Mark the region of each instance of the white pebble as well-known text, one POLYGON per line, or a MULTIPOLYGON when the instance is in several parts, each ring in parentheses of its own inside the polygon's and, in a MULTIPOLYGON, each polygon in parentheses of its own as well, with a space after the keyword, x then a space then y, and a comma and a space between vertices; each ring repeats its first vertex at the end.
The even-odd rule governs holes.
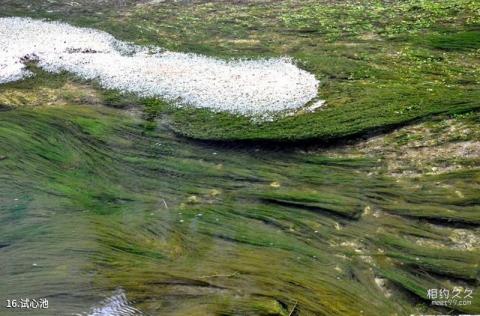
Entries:
MULTIPOLYGON (((143 97, 160 97, 180 107, 189 106, 250 116, 260 120, 272 120, 272 113, 296 110, 317 96, 318 82, 314 75, 297 67, 290 58, 275 58, 255 60, 236 59, 227 61, 195 54, 163 51, 159 48, 147 48, 122 42, 107 33, 91 29, 74 27, 64 23, 35 20, 28 18, 10 17, 0 19, 0 84, 18 80, 34 75, 24 67, 27 61, 35 61, 42 69, 54 73, 67 71, 87 80, 96 80, 105 88, 134 93, 143 97)), ((322 106, 322 102, 314 106, 322 106)))

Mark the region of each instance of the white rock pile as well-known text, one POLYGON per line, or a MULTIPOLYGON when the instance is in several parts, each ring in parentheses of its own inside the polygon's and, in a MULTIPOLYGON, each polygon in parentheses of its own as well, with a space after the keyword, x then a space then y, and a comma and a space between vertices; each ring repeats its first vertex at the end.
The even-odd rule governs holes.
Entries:
POLYGON ((103 87, 137 94, 146 97, 160 97, 180 106, 189 106, 258 117, 266 117, 275 112, 296 110, 317 96, 318 82, 313 75, 299 68, 288 58, 253 60, 236 60, 226 61, 200 55, 165 51, 133 45, 117 40, 110 34, 92 29, 75 27, 62 23, 15 17, 0 18, 0 84, 18 80, 33 75, 26 68, 25 64, 30 61, 37 62, 42 69, 54 73, 68 71, 86 80, 97 80, 103 87))

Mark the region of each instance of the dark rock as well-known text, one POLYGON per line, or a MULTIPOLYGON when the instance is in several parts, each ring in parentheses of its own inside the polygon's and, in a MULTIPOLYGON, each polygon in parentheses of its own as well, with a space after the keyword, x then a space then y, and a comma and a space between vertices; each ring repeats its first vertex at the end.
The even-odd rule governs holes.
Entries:
POLYGON ((20 59, 22 63, 26 63, 35 62, 39 60, 39 57, 34 53, 25 55, 22 57, 20 59))
POLYGON ((98 51, 90 48, 83 49, 81 48, 67 48, 66 52, 67 51, 69 53, 98 53, 98 51))

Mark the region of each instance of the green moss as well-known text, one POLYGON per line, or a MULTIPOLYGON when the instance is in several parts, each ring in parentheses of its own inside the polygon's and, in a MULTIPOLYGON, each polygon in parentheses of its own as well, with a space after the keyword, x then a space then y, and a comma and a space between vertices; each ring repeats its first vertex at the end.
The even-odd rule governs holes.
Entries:
POLYGON ((446 33, 446 34, 430 36, 428 39, 430 45, 434 48, 449 51, 455 50, 458 51, 466 51, 480 48, 480 31, 464 31, 466 32, 446 33))
MULTIPOLYGON (((274 122, 255 123, 247 118, 201 110, 185 109, 163 113, 170 117, 173 129, 180 134, 194 138, 222 140, 277 140, 330 139, 347 137, 375 129, 407 124, 413 120, 425 119, 440 113, 459 113, 478 108, 479 73, 473 65, 478 65, 477 44, 478 6, 475 1, 464 0, 432 1, 383 2, 371 0, 360 3, 351 1, 338 3, 311 1, 282 1, 266 3, 252 3, 206 2, 191 4, 182 4, 171 1, 154 4, 134 5, 127 1, 116 10, 109 10, 81 4, 72 8, 60 2, 52 12, 47 12, 45 3, 28 8, 23 3, 6 1, 2 15, 28 14, 64 20, 82 26, 86 25, 108 31, 119 38, 144 45, 159 45, 169 49, 201 53, 223 58, 240 57, 254 58, 289 55, 295 58, 300 66, 315 74, 320 81, 319 98, 327 101, 326 107, 314 113, 303 113, 278 119, 274 122), (66 11, 70 14, 59 14, 66 11)), ((122 107, 129 103, 112 91, 105 94, 105 103, 122 107)), ((146 115, 152 120, 167 108, 162 106, 155 109, 146 106, 146 115)))

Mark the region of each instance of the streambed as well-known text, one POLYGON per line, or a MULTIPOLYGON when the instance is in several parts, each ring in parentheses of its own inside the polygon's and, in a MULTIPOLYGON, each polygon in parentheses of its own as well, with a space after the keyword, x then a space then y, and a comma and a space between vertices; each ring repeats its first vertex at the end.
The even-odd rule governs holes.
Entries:
MULTIPOLYGON (((157 99, 144 100, 98 87, 98 81, 82 81, 63 72, 52 76, 23 59, 15 69, 32 71, 36 75, 0 86, 0 315, 32 315, 32 310, 4 308, 7 299, 48 299, 48 309, 38 310, 39 315, 359 315, 478 314, 480 193, 478 73, 478 3, 471 1, 270 1, 164 1, 42 1, 4 0, 0 6, 0 15, 9 21, 11 16, 34 16, 30 26, 46 26, 37 19, 68 21, 72 25, 101 29, 124 41, 211 56, 207 61, 237 59, 249 56, 258 61, 290 55, 323 83, 319 89, 329 103, 324 109, 260 124, 238 115, 201 110, 170 109, 157 99), (409 124, 414 120, 422 121, 405 129, 346 146, 343 142, 327 148, 281 143, 265 145, 269 141, 350 137, 373 129, 409 124), (473 294, 470 303, 446 308, 432 304, 433 292, 473 294), (229 140, 227 144, 199 142, 172 134, 172 126, 176 133, 196 138, 229 140), (239 140, 264 140, 264 145, 235 143, 239 140)), ((65 48, 67 56, 97 54, 81 45, 65 48)), ((53 41, 65 24, 50 23, 53 41)), ((276 60, 281 69, 297 70, 288 60, 276 60)), ((117 61, 136 53, 127 47, 117 61)), ((17 61, 32 51, 28 50, 13 58, 17 61)))

